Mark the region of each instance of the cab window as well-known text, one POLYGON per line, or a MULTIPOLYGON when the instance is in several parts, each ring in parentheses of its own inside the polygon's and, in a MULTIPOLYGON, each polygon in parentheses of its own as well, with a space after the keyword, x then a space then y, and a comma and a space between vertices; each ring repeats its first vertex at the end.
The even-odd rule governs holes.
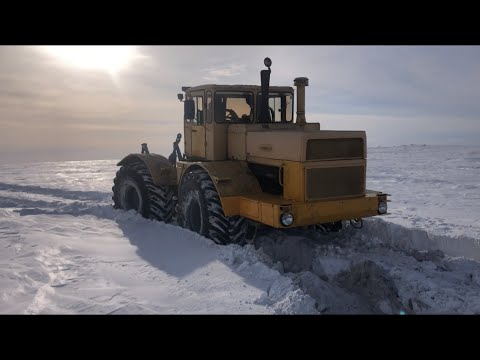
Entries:
POLYGON ((198 96, 191 98, 194 100, 195 104, 195 117, 192 121, 193 125, 203 125, 204 123, 203 101, 203 96, 198 96))
POLYGON ((219 91, 215 93, 214 100, 214 118, 216 123, 249 123, 253 122, 254 107, 253 106, 253 94, 249 92, 225 92, 219 91))
MULTIPOLYGON (((274 122, 291 122, 293 119, 293 93, 269 93, 269 100, 268 102, 270 119, 274 122)), ((257 121, 260 117, 260 113, 261 109, 260 107, 262 94, 260 92, 257 96, 257 121)))

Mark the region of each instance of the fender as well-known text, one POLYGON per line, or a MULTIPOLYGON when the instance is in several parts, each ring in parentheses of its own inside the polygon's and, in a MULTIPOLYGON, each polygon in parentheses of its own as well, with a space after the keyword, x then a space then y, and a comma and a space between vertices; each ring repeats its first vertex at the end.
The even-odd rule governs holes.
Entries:
POLYGON ((153 179, 154 185, 169 186, 177 186, 177 175, 176 170, 164 156, 156 154, 151 153, 149 154, 131 154, 127 156, 118 163, 117 166, 125 165, 139 160, 143 162, 148 168, 153 179))
POLYGON ((212 180, 222 203, 223 211, 227 216, 240 215, 240 200, 242 195, 257 194, 262 194, 262 189, 255 176, 249 169, 246 161, 237 161, 188 162, 184 161, 177 161, 177 176, 181 185, 184 176, 190 169, 202 169, 206 171, 212 180))
POLYGON ((261 193, 262 191, 258 181, 248 167, 245 161, 235 161, 196 162, 189 162, 177 161, 177 167, 181 168, 179 172, 180 183, 182 182, 184 174, 188 172, 188 170, 196 168, 202 168, 209 174, 221 198, 231 196, 236 196, 257 193, 261 193))

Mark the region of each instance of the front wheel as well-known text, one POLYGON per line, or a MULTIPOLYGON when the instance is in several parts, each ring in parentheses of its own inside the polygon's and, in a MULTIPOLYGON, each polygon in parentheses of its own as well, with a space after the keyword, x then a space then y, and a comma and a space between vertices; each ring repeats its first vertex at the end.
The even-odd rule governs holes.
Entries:
POLYGON ((201 235, 211 239, 219 244, 227 244, 234 243, 242 245, 253 240, 256 228, 247 221, 244 217, 238 216, 225 216, 219 195, 213 182, 207 172, 201 169, 196 169, 188 172, 184 176, 180 190, 180 224, 184 227, 201 235))

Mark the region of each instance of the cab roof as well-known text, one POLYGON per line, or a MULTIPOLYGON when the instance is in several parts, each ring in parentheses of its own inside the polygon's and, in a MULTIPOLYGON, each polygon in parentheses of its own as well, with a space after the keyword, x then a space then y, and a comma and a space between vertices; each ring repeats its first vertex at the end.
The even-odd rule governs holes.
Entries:
MULTIPOLYGON (((190 92, 202 90, 221 91, 242 91, 261 92, 261 86, 257 85, 240 85, 242 84, 234 85, 226 85, 208 84, 204 84, 206 85, 201 85, 193 87, 188 88, 185 92, 191 93, 190 92)), ((269 89, 270 92, 294 92, 293 87, 283 86, 270 86, 269 89)))

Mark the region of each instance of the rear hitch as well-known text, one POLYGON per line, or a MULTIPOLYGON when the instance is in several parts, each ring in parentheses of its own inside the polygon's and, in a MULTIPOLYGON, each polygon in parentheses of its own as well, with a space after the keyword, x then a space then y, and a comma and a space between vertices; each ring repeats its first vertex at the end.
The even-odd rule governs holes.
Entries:
POLYGON ((176 165, 177 157, 179 161, 183 159, 184 159, 184 155, 182 155, 180 150, 179 145, 178 145, 182 137, 181 133, 177 134, 176 140, 173 143, 173 151, 169 157, 168 159, 170 163, 174 166, 176 165))

